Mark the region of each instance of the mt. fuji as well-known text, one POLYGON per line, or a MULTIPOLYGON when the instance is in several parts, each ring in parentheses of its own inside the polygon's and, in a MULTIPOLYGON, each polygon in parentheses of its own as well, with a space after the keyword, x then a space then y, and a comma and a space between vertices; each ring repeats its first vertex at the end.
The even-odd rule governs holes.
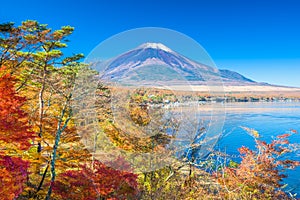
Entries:
POLYGON ((136 48, 126 52, 112 59, 106 64, 103 78, 113 81, 131 83, 142 82, 150 85, 156 82, 164 83, 169 82, 179 85, 186 84, 187 80, 191 84, 201 85, 206 81, 222 81, 227 84, 240 85, 259 84, 254 81, 247 78, 236 72, 228 70, 218 70, 212 67, 196 62, 174 51, 161 43, 144 43, 136 48))

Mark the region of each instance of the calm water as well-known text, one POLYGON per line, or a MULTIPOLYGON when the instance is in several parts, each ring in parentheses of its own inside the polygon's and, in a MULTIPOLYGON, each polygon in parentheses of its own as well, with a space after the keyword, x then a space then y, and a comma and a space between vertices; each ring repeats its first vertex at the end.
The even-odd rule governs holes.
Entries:
MULTIPOLYGON (((300 143, 300 102, 292 103, 267 102, 265 103, 231 103, 226 104, 226 119, 224 127, 224 136, 220 141, 217 147, 226 152, 234 157, 238 155, 237 149, 243 145, 254 149, 254 143, 253 138, 246 133, 240 126, 256 129, 260 134, 261 140, 270 141, 272 138, 284 133, 289 133, 291 129, 297 129, 298 133, 289 138, 291 143, 300 143)), ((294 193, 298 193, 298 197, 300 197, 300 166, 294 170, 288 170, 288 177, 285 181, 288 185, 289 190, 294 193)), ((300 150, 288 156, 300 161, 300 150)))

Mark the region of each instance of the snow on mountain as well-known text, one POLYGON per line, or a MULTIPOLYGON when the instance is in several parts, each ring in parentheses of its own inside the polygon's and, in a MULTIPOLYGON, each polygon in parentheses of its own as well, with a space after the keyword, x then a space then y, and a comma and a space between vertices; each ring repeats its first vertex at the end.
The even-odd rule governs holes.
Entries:
POLYGON ((170 53, 174 52, 172 50, 161 43, 152 43, 148 42, 150 43, 145 43, 141 45, 138 47, 136 48, 139 49, 144 49, 149 48, 156 49, 160 49, 167 52, 172 52, 170 53))

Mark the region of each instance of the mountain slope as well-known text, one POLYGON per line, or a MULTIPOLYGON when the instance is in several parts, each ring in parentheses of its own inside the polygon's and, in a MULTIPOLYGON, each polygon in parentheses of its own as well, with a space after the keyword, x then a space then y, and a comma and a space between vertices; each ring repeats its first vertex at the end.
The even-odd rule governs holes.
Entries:
POLYGON ((164 83, 170 83, 179 85, 190 84, 200 85, 205 83, 205 81, 225 82, 231 84, 255 84, 256 82, 247 78, 236 72, 228 70, 221 70, 219 71, 209 66, 191 60, 160 43, 144 43, 138 47, 122 54, 112 59, 106 64, 103 78, 107 80, 121 82, 128 84, 132 84, 137 83, 137 81, 150 84, 157 82, 164 83))
POLYGON ((219 71, 222 78, 229 80, 233 80, 243 82, 251 83, 255 83, 256 82, 236 72, 230 70, 224 69, 220 69, 219 71))

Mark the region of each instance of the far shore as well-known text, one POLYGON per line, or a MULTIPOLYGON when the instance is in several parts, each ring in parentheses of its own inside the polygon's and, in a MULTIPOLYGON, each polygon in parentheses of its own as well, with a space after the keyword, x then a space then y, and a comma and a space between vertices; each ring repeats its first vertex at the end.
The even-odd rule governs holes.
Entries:
POLYGON ((224 94, 226 96, 233 96, 237 97, 242 96, 247 97, 245 96, 251 97, 249 96, 256 97, 279 97, 296 98, 300 98, 300 88, 292 87, 277 86, 267 85, 256 85, 234 86, 227 86, 229 85, 221 86, 217 86, 195 85, 190 85, 186 86, 182 85, 175 85, 173 86, 169 86, 168 88, 160 87, 158 88, 161 89, 165 89, 181 91, 189 92, 190 91, 204 94, 208 94, 212 96, 216 96, 224 94))
POLYGON ((172 108, 176 110, 179 109, 182 111, 190 111, 191 108, 195 112, 203 112, 207 113, 207 112, 217 114, 231 112, 256 112, 277 111, 284 110, 289 111, 287 110, 292 110, 296 112, 297 110, 300 111, 300 102, 231 102, 227 103, 210 103, 197 106, 199 107, 195 111, 195 107, 180 107, 172 108), (297 107, 294 106, 297 105, 297 107))
POLYGON ((226 92, 276 92, 299 92, 300 94, 300 88, 290 87, 273 86, 265 85, 267 86, 261 85, 255 85, 235 86, 216 86, 196 85, 191 85, 187 86, 181 85, 175 85, 168 88, 170 88, 180 90, 189 90, 203 92, 215 91, 219 91, 223 90, 226 92))

